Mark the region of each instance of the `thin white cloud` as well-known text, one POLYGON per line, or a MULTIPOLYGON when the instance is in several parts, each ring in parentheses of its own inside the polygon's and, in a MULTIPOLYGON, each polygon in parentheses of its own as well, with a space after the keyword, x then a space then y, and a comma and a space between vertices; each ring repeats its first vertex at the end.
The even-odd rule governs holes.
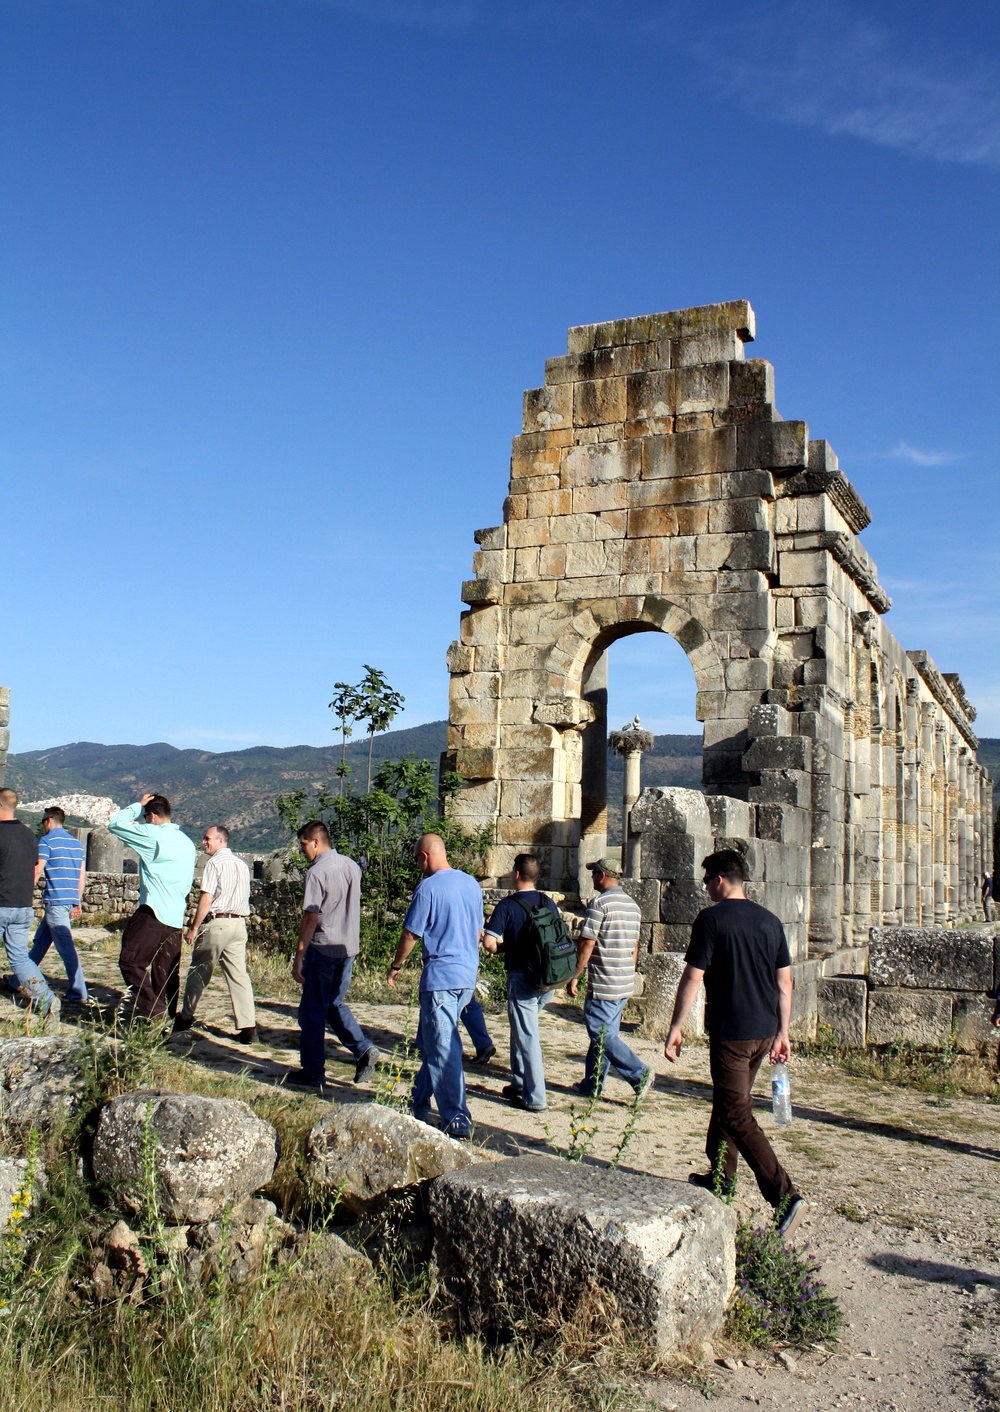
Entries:
POLYGON ((951 464, 961 458, 957 453, 921 449, 901 440, 893 450, 887 454, 896 459, 906 460, 916 465, 926 467, 933 467, 951 464))

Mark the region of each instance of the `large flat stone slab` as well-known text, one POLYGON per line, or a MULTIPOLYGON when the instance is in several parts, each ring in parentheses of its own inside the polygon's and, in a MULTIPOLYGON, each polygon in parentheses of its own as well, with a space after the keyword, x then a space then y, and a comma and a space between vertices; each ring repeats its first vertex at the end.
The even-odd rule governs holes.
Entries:
POLYGON ((987 933, 964 929, 902 927, 884 928, 873 927, 870 932, 869 977, 872 986, 975 991, 987 992, 993 987, 993 937, 987 933))
POLYGON ((338 1193, 340 1202, 356 1215, 376 1209, 389 1199, 414 1194, 417 1188, 446 1172, 481 1163, 482 1155, 411 1115, 376 1103, 337 1104, 311 1129, 308 1147, 311 1181, 319 1187, 338 1193))
POLYGON ((861 975, 822 977, 816 981, 818 1025, 826 1028, 837 1043, 848 1048, 865 1048, 868 989, 866 978, 861 975))
POLYGON ((240 1100, 142 1091, 114 1097, 101 1111, 93 1148, 93 1165, 96 1178, 109 1184, 127 1208, 139 1212, 150 1199, 153 1182, 161 1216, 173 1223, 205 1223, 221 1217, 225 1208, 260 1189, 271 1179, 278 1155, 277 1132, 240 1100))
POLYGON ((951 1038, 952 996, 948 993, 899 988, 869 991, 867 1017, 867 1044, 874 1046, 909 1043, 921 1048, 936 1048, 951 1038))
MULTIPOLYGON (((678 984, 685 967, 684 952, 668 951, 642 958, 642 971, 644 976, 643 1017, 640 1033, 651 1038, 665 1040, 669 1031, 678 984)), ((703 985, 684 1025, 684 1035, 690 1038, 703 1035, 705 1002, 703 985)))
MULTIPOLYGON (((0 1040, 0 1122, 21 1126, 32 1125, 45 1130, 78 1108, 86 1088, 87 1066, 93 1063, 94 1051, 75 1037, 40 1036, 0 1040)), ((108 1048, 106 1044, 98 1044, 98 1051, 108 1048)))
POLYGON ((429 1190, 437 1274, 465 1327, 503 1338, 519 1319, 572 1318, 582 1299, 595 1290, 614 1297, 618 1312, 635 1338, 658 1356, 718 1330, 735 1283, 735 1213, 709 1193, 684 1183, 569 1162, 553 1157, 533 1156, 462 1169, 439 1178, 429 1190))

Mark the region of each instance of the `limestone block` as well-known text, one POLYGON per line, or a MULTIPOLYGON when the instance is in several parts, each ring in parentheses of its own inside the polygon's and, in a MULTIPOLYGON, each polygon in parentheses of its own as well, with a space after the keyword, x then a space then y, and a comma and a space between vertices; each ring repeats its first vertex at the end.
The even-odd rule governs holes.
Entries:
POLYGON ((697 306, 674 312, 669 315, 657 315, 652 317, 667 324, 671 320, 680 324, 673 336, 688 336, 716 329, 729 328, 735 329, 744 342, 753 341, 755 334, 755 314, 747 300, 732 300, 704 306, 697 306))
POLYGON ((979 994, 956 994, 953 999, 953 1013, 952 1018, 954 1042, 962 1053, 980 1054, 986 1046, 996 1045, 1000 1033, 991 1023, 994 1010, 994 1000, 979 994))
POLYGON ((358 1215, 381 1208, 389 1198, 412 1197, 440 1174, 482 1163, 482 1155, 416 1118, 376 1103, 333 1104, 330 1111, 311 1130, 308 1142, 309 1177, 320 1189, 338 1193, 345 1207, 358 1215))
POLYGON ((642 463, 641 473, 644 480, 715 475, 727 470, 732 464, 735 454, 735 432, 731 427, 712 430, 683 432, 672 436, 654 436, 644 439, 641 447, 642 463))
POLYGON ((744 633, 757 629, 768 629, 771 625, 770 597, 766 593, 733 591, 721 594, 705 614, 706 626, 719 631, 744 633))
POLYGON ((660 887, 659 880, 653 876, 641 879, 631 878, 623 878, 621 884, 625 892, 639 904, 644 925, 659 921, 659 897, 660 887))
POLYGON ((727 404, 729 399, 729 361, 705 365, 680 368, 675 374, 676 411, 678 415, 712 411, 727 404))
MULTIPOLYGON (((55 1036, 0 1038, 0 1123, 18 1126, 33 1124, 43 1130, 51 1128, 58 1120, 75 1112, 83 1098, 88 1050, 78 1039, 55 1036)), ((97 1051, 101 1056, 109 1051, 110 1046, 102 1043, 97 1051)))
POLYGON ((517 548, 547 544, 549 539, 549 522, 547 517, 528 519, 512 519, 508 524, 508 543, 511 548, 517 548))
POLYGON ((640 447, 632 443, 614 441, 573 447, 566 452, 561 467, 560 478, 562 486, 569 488, 635 479, 640 475, 642 464, 640 447))
POLYGON ((748 794, 750 802, 756 804, 772 804, 790 805, 800 809, 809 807, 811 800, 811 784, 810 777, 802 771, 782 770, 760 771, 760 784, 750 787, 748 794))
POLYGON ((572 500, 573 514, 584 513, 596 513, 615 510, 623 510, 627 507, 628 489, 626 482, 613 482, 577 487, 572 490, 572 500))
POLYGON ((724 795, 707 796, 706 803, 709 813, 713 835, 747 839, 752 838, 752 815, 748 802, 724 795))
POLYGON ((758 738, 752 741, 743 759, 744 767, 749 772, 769 770, 808 770, 811 762, 811 741, 801 736, 780 737, 770 736, 758 738))
POLYGON ((749 716, 747 734, 749 738, 768 737, 788 737, 791 732, 791 722, 790 713, 783 707, 777 704, 764 704, 752 707, 749 716))
POLYGON ((224 1208, 258 1190, 271 1179, 278 1154, 277 1132, 240 1100, 145 1091, 126 1094, 112 1099, 101 1111, 93 1147, 93 1167, 96 1178, 111 1185, 128 1210, 140 1211, 147 1197, 150 1167, 156 1184, 160 1212, 169 1222, 208 1222, 222 1215, 224 1208))
POLYGON ((772 408, 775 400, 774 366, 765 360, 752 359, 734 367, 730 365, 730 406, 743 408, 768 406, 772 408))
POLYGON ((632 811, 632 829, 638 832, 674 832, 710 836, 713 831, 706 798, 698 791, 674 787, 645 788, 632 811))
POLYGON ((438 1277, 464 1327, 497 1338, 506 1337, 521 1320, 570 1319, 589 1289, 611 1295, 630 1335, 658 1357, 719 1330, 735 1283, 735 1213, 713 1196, 685 1183, 566 1162, 548 1156, 529 1156, 447 1174, 432 1184, 430 1202, 438 1277))
POLYGON ((698 570, 717 570, 727 563, 735 547, 735 537, 729 534, 715 534, 710 533, 697 536, 695 546, 695 562, 698 570))
POLYGON ((649 537, 662 538, 669 538, 677 534, 676 512, 671 505, 654 505, 629 509, 628 514, 628 535, 635 540, 649 537))
POLYGON ((869 936, 870 953, 869 974, 872 986, 975 991, 985 993, 993 987, 993 939, 989 934, 963 929, 904 927, 872 927, 869 936))
POLYGON ((770 663, 760 657, 726 662, 725 677, 727 686, 735 690, 766 691, 770 684, 770 663))
MULTIPOLYGON (((658 952, 642 959, 642 970, 645 981, 643 995, 643 1017, 639 1032, 642 1036, 660 1040, 665 1040, 669 1031, 677 988, 685 966, 684 950, 658 952)), ((695 1003, 683 1027, 684 1037, 690 1039, 704 1035, 705 994, 703 985, 699 989, 695 1003)))
POLYGON ((592 577, 620 573, 622 552, 620 542, 616 541, 596 541, 566 546, 566 561, 565 576, 570 578, 581 577, 592 577))
MULTIPOLYGON (((675 409, 675 374, 671 371, 660 370, 634 374, 627 379, 626 402, 626 418, 631 423, 652 423, 664 419, 672 419, 675 409)), ((650 426, 644 430, 657 430, 650 426)))
POLYGON ((780 585, 784 587, 801 587, 827 584, 831 568, 831 562, 826 552, 821 550, 813 551, 786 551, 778 554, 778 572, 780 585))
POLYGON ((523 406, 523 432, 528 433, 539 431, 546 431, 554 427, 566 427, 572 425, 572 384, 563 383, 525 391, 523 406))
POLYGON ((701 860, 714 851, 714 839, 710 837, 693 840, 691 869, 685 877, 679 855, 676 864, 668 855, 665 865, 673 867, 673 876, 664 878, 660 894, 660 922, 671 926, 688 928, 707 904, 707 896, 701 882, 701 860), (697 881, 689 875, 693 872, 697 875, 697 881))
POLYGON ((456 752, 455 763, 455 770, 465 780, 489 780, 497 777, 498 767, 498 753, 495 749, 479 747, 462 747, 456 752))
POLYGON ((472 671, 475 663, 475 649, 463 645, 457 641, 453 641, 446 652, 446 664, 450 673, 466 673, 472 671))
POLYGON ((672 364, 677 367, 716 363, 721 361, 742 360, 744 356, 744 343, 735 330, 720 328, 672 340, 672 364))
POLYGON ((0 1157, 0 1238, 4 1237, 10 1222, 15 1196, 19 1198, 19 1207, 23 1207, 24 1197, 28 1198, 28 1212, 33 1216, 48 1185, 44 1168, 40 1160, 36 1160, 30 1186, 28 1180, 29 1159, 0 1157))
POLYGON ((574 392, 573 418, 575 426, 588 427, 609 423, 624 422, 626 415, 626 379, 613 377, 574 383, 574 392))
POLYGON ((935 1048, 947 1042, 951 1035, 952 997, 947 992, 910 989, 871 989, 868 995, 867 1026, 867 1044, 875 1046, 906 1042, 922 1048, 935 1048))
POLYGON ((852 1048, 864 1048, 866 1043, 867 997, 868 998, 867 982, 865 976, 831 976, 819 979, 817 983, 818 1023, 828 1029, 833 1039, 842 1046, 852 1048))
POLYGON ((503 626, 503 614, 499 607, 491 606, 476 609, 462 614, 460 636, 462 643, 469 646, 487 645, 492 646, 499 642, 503 626))
POLYGON ((808 460, 808 426, 802 421, 783 421, 779 422, 748 422, 737 427, 737 448, 733 469, 784 469, 805 468, 808 460))

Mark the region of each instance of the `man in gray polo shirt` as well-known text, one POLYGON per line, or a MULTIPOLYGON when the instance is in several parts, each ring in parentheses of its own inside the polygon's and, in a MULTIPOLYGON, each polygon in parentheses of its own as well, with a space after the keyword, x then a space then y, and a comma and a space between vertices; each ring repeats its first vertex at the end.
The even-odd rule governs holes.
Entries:
POLYGON ((361 871, 356 862, 332 849, 328 829, 322 821, 310 821, 298 831, 300 849, 310 864, 306 876, 299 939, 292 969, 293 978, 303 986, 299 1009, 301 1071, 290 1081, 295 1086, 321 1090, 325 1081, 325 1033, 327 1024, 356 1060, 355 1083, 363 1083, 371 1077, 382 1055, 362 1031, 345 1001, 355 957, 359 952, 361 871))
POLYGON ((621 888, 619 870, 607 859, 588 864, 597 896, 590 901, 580 931, 576 972, 567 984, 568 995, 575 997, 580 976, 588 968, 588 987, 584 1007, 584 1020, 590 1041, 583 1082, 574 1087, 586 1097, 600 1095, 610 1066, 642 1097, 654 1079, 654 1072, 620 1039, 619 1030, 623 1010, 634 989, 641 919, 640 906, 621 888))

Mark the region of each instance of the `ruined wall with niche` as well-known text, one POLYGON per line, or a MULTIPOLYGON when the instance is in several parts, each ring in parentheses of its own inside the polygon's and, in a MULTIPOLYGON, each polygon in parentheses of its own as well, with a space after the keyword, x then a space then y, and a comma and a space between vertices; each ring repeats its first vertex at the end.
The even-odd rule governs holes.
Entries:
POLYGON ((787 883, 803 901, 794 923, 800 955, 828 955, 863 940, 871 923, 949 923, 974 912, 979 872, 992 847, 987 775, 975 760, 974 713, 957 678, 941 674, 925 652, 904 652, 883 622, 890 603, 859 537, 871 517, 828 444, 776 411, 772 365, 744 357, 755 327, 749 303, 733 302, 570 329, 568 355, 548 360, 544 386, 525 393, 523 433, 515 438, 503 524, 476 532, 475 577, 466 583, 460 638, 450 647, 450 762, 466 782, 455 811, 466 823, 496 826, 489 871, 502 876, 522 848, 542 854, 551 886, 569 891, 586 885, 585 865, 606 846, 606 650, 616 638, 638 631, 666 631, 682 645, 693 669, 697 717, 704 722, 704 786, 709 796, 738 800, 747 808, 747 832, 795 862, 787 883))

